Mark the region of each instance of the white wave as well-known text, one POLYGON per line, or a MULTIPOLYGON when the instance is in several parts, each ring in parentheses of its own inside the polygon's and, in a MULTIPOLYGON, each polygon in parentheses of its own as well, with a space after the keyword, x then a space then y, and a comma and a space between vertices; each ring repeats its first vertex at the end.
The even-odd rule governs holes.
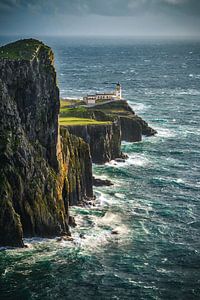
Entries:
POLYGON ((122 147, 124 145, 132 145, 133 143, 132 142, 122 141, 121 143, 122 147))
POLYGON ((53 239, 48 238, 34 237, 30 238, 24 238, 23 241, 26 246, 30 249, 30 248, 34 248, 34 246, 39 244, 48 243, 53 241, 57 239, 55 238, 51 238, 53 239))
POLYGON ((140 112, 145 112, 148 108, 150 106, 148 106, 143 103, 135 103, 128 101, 128 103, 133 110, 134 111, 137 113, 140 112))
POLYGON ((121 193, 115 193, 115 197, 122 199, 126 198, 125 197, 125 195, 121 193))
POLYGON ((74 239, 74 243, 75 245, 80 247, 84 250, 95 252, 93 251, 102 251, 103 246, 105 246, 109 241, 110 234, 106 230, 102 230, 100 231, 96 229, 93 229, 93 232, 90 234, 86 234, 85 233, 84 238, 77 237, 74 239))
POLYGON ((200 74, 189 74, 189 77, 197 79, 200 79, 200 74))
POLYGON ((47 242, 52 241, 52 239, 46 238, 37 237, 34 237, 30 238, 24 238, 23 240, 25 244, 37 244, 47 242))
POLYGON ((111 204, 110 203, 108 199, 105 195, 106 194, 104 194, 100 192, 100 196, 99 196, 97 201, 99 202, 100 206, 103 206, 111 204))
POLYGON ((140 222, 142 226, 142 228, 145 233, 145 234, 149 234, 149 231, 146 227, 143 222, 140 222))
POLYGON ((115 160, 111 160, 111 161, 104 164, 107 166, 108 166, 116 168, 119 168, 127 165, 126 164, 125 162, 119 162, 115 160))
POLYGON ((105 164, 108 166, 110 166, 116 168, 126 168, 126 167, 134 165, 135 166, 140 166, 142 167, 148 165, 150 162, 148 158, 141 154, 136 154, 132 155, 129 155, 128 159, 127 159, 124 161, 119 161, 113 160, 105 164))
POLYGON ((194 89, 188 89, 186 90, 176 90, 171 93, 173 95, 171 96, 176 96, 189 95, 196 96, 200 95, 200 90, 194 89))
MULTIPOLYGON (((96 179, 107 180, 111 179, 108 177, 110 176, 106 176, 104 173, 104 175, 100 175, 94 172, 96 171, 94 169, 93 173, 96 179)), ((98 165, 97 164, 97 166, 98 166, 98 165)))
POLYGON ((143 155, 136 154, 132 156, 129 156, 128 160, 127 158, 127 164, 130 165, 141 166, 145 166, 150 163, 149 159, 143 155))
POLYGON ((176 135, 176 133, 174 131, 167 128, 158 127, 154 126, 154 128, 157 132, 157 135, 155 136, 160 137, 164 137, 168 138, 169 137, 175 137, 176 135))
MULTIPOLYGON (((116 238, 120 239, 122 241, 124 237, 126 237, 129 231, 129 229, 124 225, 122 220, 120 214, 111 212, 112 211, 107 211, 103 217, 89 215, 93 222, 93 227, 89 229, 85 226, 85 233, 83 238, 80 238, 80 234, 76 231, 73 236, 74 237, 74 241, 73 243, 77 246, 81 247, 84 251, 93 251, 99 252, 97 251, 102 251, 104 245, 108 243, 111 239, 116 238)), ((79 226, 78 231, 80 228, 79 226)))

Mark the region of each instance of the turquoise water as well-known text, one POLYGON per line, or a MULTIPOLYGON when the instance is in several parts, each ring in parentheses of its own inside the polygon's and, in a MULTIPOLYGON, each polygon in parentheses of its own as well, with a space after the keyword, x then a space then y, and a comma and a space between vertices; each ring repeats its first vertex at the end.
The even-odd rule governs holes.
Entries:
POLYGON ((140 143, 123 143, 122 150, 130 156, 126 163, 111 162, 103 166, 94 166, 95 176, 102 176, 113 181, 114 187, 96 188, 97 204, 93 209, 79 208, 72 209, 79 226, 73 230, 74 242, 65 242, 59 243, 54 240, 26 239, 29 249, 8 249, 0 252, 0 264, 1 280, 0 299, 7 299, 128 299, 185 300, 200 299, 200 203, 199 190, 200 186, 199 171, 200 151, 199 147, 200 133, 200 42, 186 42, 115 40, 45 39, 53 48, 56 55, 56 64, 61 96, 78 97, 90 92, 98 90, 112 89, 114 82, 121 81, 124 96, 136 112, 158 131, 157 136, 143 139, 140 143), (118 235, 110 234, 113 229, 118 230, 118 235), (84 235, 84 240, 79 237, 80 233, 84 235))

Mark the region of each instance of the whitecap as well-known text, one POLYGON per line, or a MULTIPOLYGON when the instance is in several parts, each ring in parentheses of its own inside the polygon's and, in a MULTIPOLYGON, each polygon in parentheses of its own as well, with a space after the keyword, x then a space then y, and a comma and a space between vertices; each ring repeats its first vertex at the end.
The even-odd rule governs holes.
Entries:
POLYGON ((148 158, 143 155, 136 154, 132 156, 129 156, 129 157, 126 162, 128 165, 141 166, 145 166, 149 164, 150 162, 148 158))
POLYGON ((154 128, 157 132, 157 135, 155 136, 160 137, 166 137, 164 138, 175 137, 176 135, 177 134, 173 131, 167 128, 158 127, 154 126, 154 128))
POLYGON ((149 159, 143 155, 137 154, 135 154, 130 156, 125 161, 121 161, 111 160, 111 161, 106 163, 105 165, 110 166, 116 168, 125 168, 132 165, 137 166, 141 166, 141 167, 145 166, 150 163, 149 159))
POLYGON ((126 198, 125 197, 125 194, 119 193, 115 193, 115 195, 114 193, 115 197, 122 199, 126 198))
POLYGON ((128 103, 133 110, 138 113, 139 112, 143 112, 147 110, 149 106, 148 106, 143 103, 135 103, 128 101, 128 103))
POLYGON ((177 96, 189 95, 196 96, 200 95, 200 91, 196 89, 189 89, 185 90, 177 90, 172 93, 173 94, 177 96))
POLYGON ((102 206, 109 205, 109 201, 107 197, 105 196, 106 195, 101 192, 99 192, 100 196, 99 194, 97 201, 99 202, 100 206, 102 206))

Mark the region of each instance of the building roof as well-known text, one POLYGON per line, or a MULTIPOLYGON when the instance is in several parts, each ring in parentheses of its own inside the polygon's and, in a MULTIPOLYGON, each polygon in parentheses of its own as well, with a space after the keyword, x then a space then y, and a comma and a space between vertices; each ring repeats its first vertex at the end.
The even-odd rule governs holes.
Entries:
POLYGON ((90 97, 103 96, 107 96, 105 95, 112 96, 116 96, 116 94, 114 93, 96 93, 98 94, 88 95, 85 97, 90 97))

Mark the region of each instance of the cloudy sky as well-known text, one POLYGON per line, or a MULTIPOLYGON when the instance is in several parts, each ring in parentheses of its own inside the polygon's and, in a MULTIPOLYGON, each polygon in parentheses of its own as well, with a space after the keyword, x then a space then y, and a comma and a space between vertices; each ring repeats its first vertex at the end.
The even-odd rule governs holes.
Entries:
POLYGON ((37 35, 97 35, 101 36, 110 35, 119 36, 123 35, 128 36, 200 36, 200 0, 0 0, 0 35, 28 35, 32 34, 37 35))

